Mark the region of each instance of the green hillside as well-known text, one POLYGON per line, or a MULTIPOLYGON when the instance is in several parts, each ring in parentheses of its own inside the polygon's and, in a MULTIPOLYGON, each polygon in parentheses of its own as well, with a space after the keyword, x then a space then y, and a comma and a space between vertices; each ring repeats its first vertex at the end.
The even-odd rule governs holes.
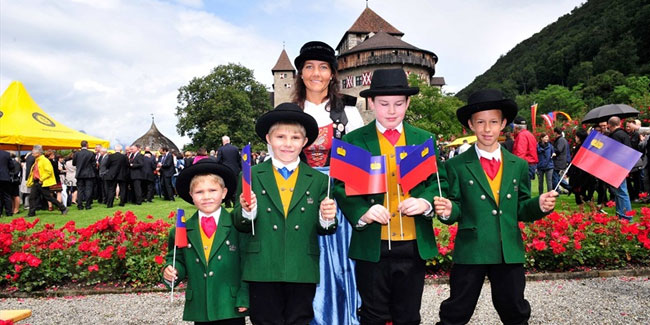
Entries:
MULTIPOLYGON (((590 0, 526 40, 516 46, 505 55, 499 58, 493 66, 456 95, 464 101, 472 91, 484 88, 495 88, 503 90, 509 98, 514 98, 520 95, 536 93, 550 85, 559 85, 570 89, 588 87, 593 83, 602 84, 602 79, 618 78, 623 83, 624 77, 650 75, 650 0, 590 0)), ((618 83, 606 82, 614 87, 618 83)))

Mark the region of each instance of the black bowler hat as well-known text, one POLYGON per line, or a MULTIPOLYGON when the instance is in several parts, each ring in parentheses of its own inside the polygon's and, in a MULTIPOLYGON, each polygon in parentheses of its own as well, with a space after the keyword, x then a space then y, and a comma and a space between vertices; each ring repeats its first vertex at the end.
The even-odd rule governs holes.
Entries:
POLYGON ((302 125, 306 131, 306 136, 308 140, 305 146, 306 147, 313 143, 318 135, 319 131, 317 122, 313 117, 306 113, 297 105, 293 103, 282 103, 273 110, 266 113, 257 119, 255 130, 258 136, 265 142, 269 129, 275 124, 279 122, 296 122, 302 125))
POLYGON ((409 87, 405 71, 400 68, 395 68, 393 69, 379 69, 374 71, 371 82, 370 88, 360 92, 360 96, 365 98, 386 95, 404 95, 409 96, 417 94, 419 91, 419 87, 409 87))
POLYGON ((329 63, 332 70, 336 70, 338 66, 336 58, 335 53, 332 47, 325 43, 320 41, 310 41, 303 45, 300 51, 300 55, 294 59, 294 63, 299 72, 307 60, 313 60, 324 61, 329 63))
POLYGON ((212 174, 219 176, 223 179, 228 192, 227 193, 226 198, 232 197, 235 193, 237 183, 236 176, 230 168, 210 158, 205 158, 182 170, 177 177, 176 182, 176 189, 179 196, 184 200, 193 205, 193 200, 190 194, 190 184, 193 177, 197 175, 212 174))
POLYGON ((507 121, 506 125, 513 121, 517 113, 518 108, 516 104, 513 100, 505 98, 501 91, 493 89, 485 89, 483 90, 479 90, 471 94, 468 99, 468 104, 458 109, 456 113, 458 119, 465 127, 469 128, 468 121, 474 113, 486 110, 497 109, 501 110, 503 112, 503 116, 507 121))

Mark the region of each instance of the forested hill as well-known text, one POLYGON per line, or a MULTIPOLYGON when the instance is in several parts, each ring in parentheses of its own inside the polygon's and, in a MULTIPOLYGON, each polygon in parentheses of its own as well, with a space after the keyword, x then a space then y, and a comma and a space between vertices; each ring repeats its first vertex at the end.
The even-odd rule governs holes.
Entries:
POLYGON ((585 83, 591 78, 609 70, 616 70, 625 75, 650 75, 650 0, 590 0, 581 6, 576 8, 569 14, 563 16, 534 35, 516 46, 505 55, 499 58, 493 66, 456 95, 464 101, 472 91, 483 88, 493 88, 502 89, 510 99, 517 95, 534 92, 552 84, 565 86, 570 88, 581 83, 585 83))

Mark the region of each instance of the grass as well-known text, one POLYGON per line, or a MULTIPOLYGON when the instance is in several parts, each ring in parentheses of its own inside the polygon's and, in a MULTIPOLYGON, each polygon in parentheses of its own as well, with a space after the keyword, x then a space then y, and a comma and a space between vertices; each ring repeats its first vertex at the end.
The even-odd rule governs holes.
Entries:
MULTIPOLYGON (((74 220, 78 228, 86 227, 98 220, 113 215, 115 211, 131 211, 140 219, 145 219, 148 215, 152 216, 154 220, 161 219, 168 221, 167 217, 169 213, 180 208, 185 209, 187 214, 194 213, 194 206, 178 198, 174 201, 165 201, 158 198, 152 203, 143 203, 142 205, 128 204, 123 207, 115 206, 109 209, 105 205, 94 203, 92 210, 79 210, 74 206, 70 207, 68 214, 64 216, 57 211, 40 210, 36 212, 38 218, 41 220, 36 228, 40 229, 45 224, 54 224, 55 227, 61 227, 70 220, 74 220)), ((561 195, 559 196, 556 210, 565 212, 578 211, 574 196, 561 195)), ((534 196, 538 195, 538 182, 537 178, 531 182, 531 194, 534 196)), ((18 214, 12 218, 24 217, 29 221, 34 219, 31 217, 26 217, 27 211, 23 210, 18 214)), ((641 203, 632 203, 632 208, 637 211, 642 207, 648 205, 641 203)), ((610 215, 615 215, 615 208, 607 208, 606 206, 605 211, 610 215)), ((0 223, 4 223, 9 222, 9 218, 1 217, 0 223)), ((585 205, 585 212, 589 211, 588 205, 585 205)))

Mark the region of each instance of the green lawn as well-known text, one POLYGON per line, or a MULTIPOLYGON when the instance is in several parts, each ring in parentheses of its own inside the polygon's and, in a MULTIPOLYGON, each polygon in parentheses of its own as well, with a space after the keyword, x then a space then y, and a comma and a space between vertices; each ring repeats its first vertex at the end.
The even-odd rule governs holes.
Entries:
MULTIPOLYGON (((74 206, 70 208, 69 213, 65 216, 61 215, 59 211, 37 211, 37 217, 41 220, 39 225, 48 224, 53 224, 57 227, 60 227, 70 220, 74 220, 77 227, 85 227, 104 217, 113 215, 115 211, 120 210, 125 211, 132 210, 139 219, 145 219, 149 214, 156 219, 169 220, 165 218, 172 212, 179 208, 185 209, 187 215, 195 211, 193 206, 178 198, 174 202, 162 200, 158 198, 152 203, 144 203, 140 206, 133 204, 128 204, 124 207, 116 206, 108 210, 105 205, 94 203, 92 210, 79 210, 74 206)), ((561 211, 576 211, 575 196, 560 195, 556 210, 561 211)), ((538 194, 537 178, 532 181, 531 188, 533 197, 538 194)), ((24 217, 28 220, 34 219, 26 217, 28 211, 22 210, 17 217, 24 217)), ((645 204, 639 203, 632 203, 632 208, 638 210, 645 204)), ((615 214, 615 208, 605 208, 606 212, 611 215, 615 214)), ((8 222, 9 218, 1 217, 0 223, 4 223, 8 222)), ((590 210, 585 205, 585 213, 590 210)))

